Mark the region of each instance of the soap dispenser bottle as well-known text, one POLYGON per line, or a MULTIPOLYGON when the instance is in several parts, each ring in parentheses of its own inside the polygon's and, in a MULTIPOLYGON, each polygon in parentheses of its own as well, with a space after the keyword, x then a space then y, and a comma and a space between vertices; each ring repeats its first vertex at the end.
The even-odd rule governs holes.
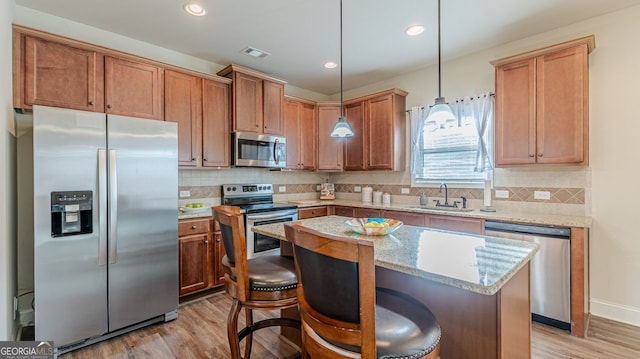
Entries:
POLYGON ((426 206, 427 204, 427 197, 423 191, 420 197, 420 205, 422 206, 426 206))

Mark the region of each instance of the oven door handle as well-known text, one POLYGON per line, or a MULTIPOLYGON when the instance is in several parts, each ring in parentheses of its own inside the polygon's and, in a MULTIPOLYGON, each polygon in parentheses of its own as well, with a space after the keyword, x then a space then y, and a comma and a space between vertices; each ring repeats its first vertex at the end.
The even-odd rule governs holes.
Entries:
POLYGON ((279 164, 280 160, 280 143, 278 139, 275 139, 274 142, 273 151, 273 155, 275 162, 275 164, 279 164))
POLYGON ((283 212, 266 214, 262 215, 254 214, 247 215, 247 221, 266 220, 275 219, 279 219, 285 217, 291 217, 297 214, 297 210, 296 212, 290 211, 292 212, 283 212))

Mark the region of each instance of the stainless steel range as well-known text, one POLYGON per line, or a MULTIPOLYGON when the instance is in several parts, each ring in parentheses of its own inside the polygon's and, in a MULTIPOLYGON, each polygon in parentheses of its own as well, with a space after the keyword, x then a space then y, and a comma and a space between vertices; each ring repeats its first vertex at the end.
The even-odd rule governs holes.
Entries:
POLYGON ((261 255, 272 254, 280 249, 280 240, 278 239, 255 233, 252 230, 253 226, 284 222, 294 221, 298 219, 297 210, 297 206, 288 204, 279 204, 273 202, 273 184, 226 184, 222 186, 222 203, 225 205, 239 206, 245 214, 245 226, 247 246, 247 255, 249 259, 261 255))

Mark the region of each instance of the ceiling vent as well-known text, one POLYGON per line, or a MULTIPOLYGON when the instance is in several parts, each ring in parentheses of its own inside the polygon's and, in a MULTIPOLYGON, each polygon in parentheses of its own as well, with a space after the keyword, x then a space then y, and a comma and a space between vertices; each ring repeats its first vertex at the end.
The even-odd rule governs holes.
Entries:
POLYGON ((254 48, 254 47, 249 46, 242 50, 242 52, 250 56, 258 58, 264 58, 270 55, 272 55, 271 54, 265 51, 254 48))

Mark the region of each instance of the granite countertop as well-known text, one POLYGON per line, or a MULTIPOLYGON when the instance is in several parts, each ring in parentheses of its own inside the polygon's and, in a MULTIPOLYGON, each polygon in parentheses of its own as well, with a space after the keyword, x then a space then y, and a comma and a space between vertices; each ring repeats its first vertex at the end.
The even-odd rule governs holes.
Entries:
MULTIPOLYGON (((404 225, 388 236, 372 236, 360 235, 347 229, 343 222, 349 217, 335 216, 327 216, 301 220, 301 224, 318 231, 336 235, 368 239, 374 241, 375 262, 377 266, 398 271, 455 287, 485 295, 494 295, 531 259, 538 249, 538 245, 530 242, 454 232, 404 225)), ((255 232, 285 240, 284 226, 281 222, 267 225, 252 227, 255 232)))
POLYGON ((178 210, 178 219, 190 219, 199 218, 210 217, 213 215, 211 207, 208 208, 208 209, 201 212, 184 212, 180 210, 178 210))
POLYGON ((522 223, 571 227, 591 227, 591 218, 583 216, 570 216, 554 214, 537 214, 522 212, 520 213, 512 211, 485 212, 478 210, 474 210, 465 212, 435 209, 431 207, 422 208, 414 204, 397 204, 385 205, 368 203, 364 203, 360 201, 336 199, 338 200, 320 200, 294 201, 288 202, 297 204, 299 208, 311 207, 324 205, 345 206, 376 209, 387 210, 395 210, 409 212, 464 217, 482 218, 488 220, 502 221, 522 223))

